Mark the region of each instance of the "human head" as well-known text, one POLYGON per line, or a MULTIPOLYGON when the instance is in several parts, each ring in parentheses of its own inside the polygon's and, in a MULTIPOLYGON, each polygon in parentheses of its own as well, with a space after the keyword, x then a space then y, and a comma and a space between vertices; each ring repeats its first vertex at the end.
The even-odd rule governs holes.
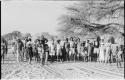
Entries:
POLYGON ((30 38, 27 40, 31 41, 31 38, 30 38))
POLYGON ((61 40, 57 40, 57 43, 60 43, 61 40))
POLYGON ((83 42, 83 46, 85 46, 85 42, 83 42))
POLYGON ((68 42, 68 38, 64 39, 68 42))
POLYGON ((73 41, 73 37, 71 37, 70 40, 73 41))
POLYGON ((80 38, 78 38, 77 41, 80 42, 80 38))
POLYGON ((87 40, 87 43, 89 43, 89 40, 87 40))
POLYGON ((41 35, 41 39, 45 38, 44 37, 44 35, 41 35))

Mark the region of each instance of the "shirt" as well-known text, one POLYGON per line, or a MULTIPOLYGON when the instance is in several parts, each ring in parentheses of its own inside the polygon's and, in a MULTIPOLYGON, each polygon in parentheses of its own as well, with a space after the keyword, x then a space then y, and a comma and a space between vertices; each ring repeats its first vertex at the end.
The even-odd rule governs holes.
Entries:
POLYGON ((70 43, 69 42, 65 42, 64 45, 66 49, 69 49, 70 47, 70 43))

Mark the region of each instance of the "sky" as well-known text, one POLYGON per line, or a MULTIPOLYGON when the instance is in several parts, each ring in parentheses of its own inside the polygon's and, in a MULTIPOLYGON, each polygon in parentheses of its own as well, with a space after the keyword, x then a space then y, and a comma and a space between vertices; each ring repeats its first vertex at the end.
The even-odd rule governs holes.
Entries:
POLYGON ((48 32, 53 35, 57 35, 59 33, 56 31, 59 26, 58 23, 59 22, 58 19, 63 13, 64 15, 66 11, 65 6, 66 6, 70 5, 74 3, 74 1, 32 1, 28 0, 26 1, 3 1, 1 7, 1 33, 2 35, 8 33, 13 32, 11 31, 17 30, 25 34, 26 32, 27 34, 27 32, 32 34, 32 35, 43 32, 48 32))

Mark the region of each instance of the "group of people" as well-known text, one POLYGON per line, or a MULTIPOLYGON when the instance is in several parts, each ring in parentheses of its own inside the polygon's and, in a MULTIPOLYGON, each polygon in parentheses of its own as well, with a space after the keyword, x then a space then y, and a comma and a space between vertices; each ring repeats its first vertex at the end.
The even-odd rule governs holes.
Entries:
POLYGON ((1 36, 1 60, 4 64, 4 60, 6 53, 7 55, 8 50, 8 46, 6 45, 8 45, 7 41, 3 38, 1 36))
POLYGON ((33 59, 34 56, 35 61, 39 62, 40 60, 42 64, 44 64, 48 62, 48 61, 53 62, 56 60, 57 61, 63 62, 64 61, 80 61, 89 62, 93 61, 103 63, 108 63, 117 62, 117 66, 120 66, 121 68, 121 62, 123 59, 123 45, 117 45, 110 42, 112 41, 109 40, 105 43, 104 39, 100 39, 100 40, 97 39, 92 41, 88 40, 84 41, 81 41, 80 38, 74 37, 67 38, 64 40, 60 40, 62 39, 55 40, 53 39, 49 41, 49 40, 42 35, 40 38, 41 39, 37 39, 34 41, 32 41, 32 39, 27 37, 26 36, 24 40, 18 39, 17 38, 16 44, 15 42, 12 46, 13 50, 13 53, 17 53, 17 61, 25 61, 23 60, 29 61, 30 64, 33 59))

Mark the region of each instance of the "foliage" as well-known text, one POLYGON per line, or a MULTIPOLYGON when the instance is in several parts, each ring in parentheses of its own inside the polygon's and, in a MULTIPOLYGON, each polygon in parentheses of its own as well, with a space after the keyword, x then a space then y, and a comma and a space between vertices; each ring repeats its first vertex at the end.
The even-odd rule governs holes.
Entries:
POLYGON ((12 40, 18 38, 22 38, 22 33, 19 31, 14 31, 12 32, 1 36, 4 38, 8 41, 8 40, 12 40))
POLYGON ((65 35, 74 34, 81 35, 79 34, 85 35, 89 35, 87 34, 94 33, 95 35, 99 35, 100 33, 104 34, 107 33, 111 34, 116 33, 122 33, 120 34, 124 35, 124 30, 123 32, 124 26, 124 1, 120 0, 119 1, 113 0, 106 0, 94 1, 90 0, 92 1, 82 1, 75 4, 71 6, 66 7, 66 8, 69 12, 68 13, 63 15, 59 18, 61 27, 57 30, 63 33, 61 34, 65 33, 65 35), (81 31, 77 31, 80 33, 76 33, 77 29, 82 29, 81 31))

